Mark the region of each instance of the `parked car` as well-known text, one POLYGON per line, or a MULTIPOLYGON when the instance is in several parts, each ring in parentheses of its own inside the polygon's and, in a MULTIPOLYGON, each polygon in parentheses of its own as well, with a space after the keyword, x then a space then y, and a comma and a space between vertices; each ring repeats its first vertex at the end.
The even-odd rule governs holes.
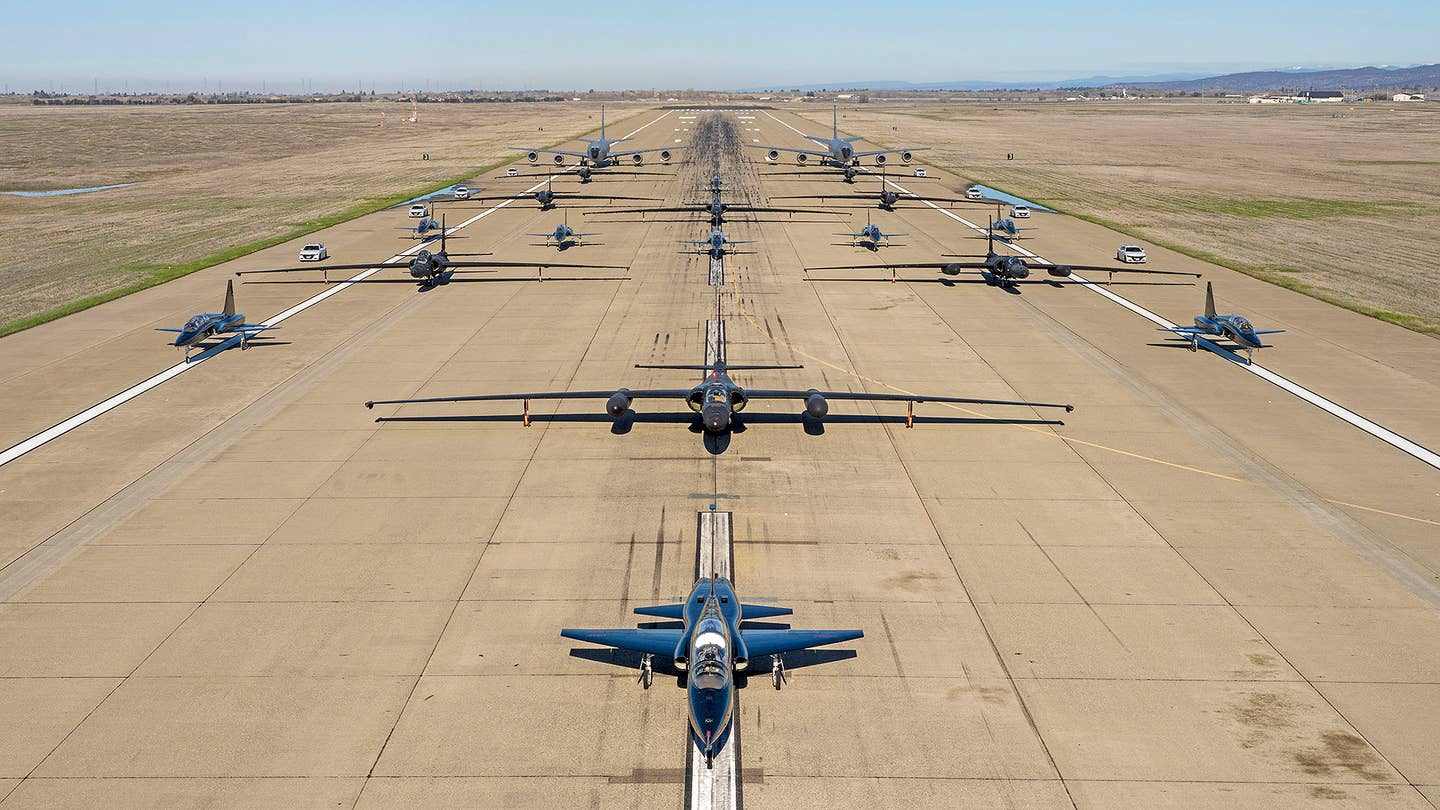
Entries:
POLYGON ((1031 215, 1031 211, 1029 207, 1025 205, 1013 205, 1010 212, 1012 218, 1029 218, 1031 215))
POLYGON ((518 168, 512 166, 507 169, 506 174, 507 177, 514 177, 519 176, 519 172, 518 168))
POLYGON ((429 216, 429 208, 425 204, 417 203, 411 206, 408 213, 411 218, 421 218, 429 216))
POLYGON ((470 195, 470 191, 466 185, 457 185, 453 191, 453 197, 458 200, 463 200, 468 199, 470 195))
POLYGON ((925 168, 915 168, 914 171, 914 176, 917 177, 922 177, 922 178, 927 176, 925 168))
POLYGON ((329 254, 325 243, 308 243, 303 246, 299 254, 299 260, 303 262, 316 261, 321 261, 327 259, 329 254))
POLYGON ((1137 245, 1121 245, 1117 250, 1116 255, 1116 259, 1123 263, 1145 263, 1147 259, 1146 253, 1142 247, 1137 245))
POLYGON ((972 185, 966 189, 965 193, 966 199, 977 200, 983 199, 983 194, 981 189, 977 186, 972 185))

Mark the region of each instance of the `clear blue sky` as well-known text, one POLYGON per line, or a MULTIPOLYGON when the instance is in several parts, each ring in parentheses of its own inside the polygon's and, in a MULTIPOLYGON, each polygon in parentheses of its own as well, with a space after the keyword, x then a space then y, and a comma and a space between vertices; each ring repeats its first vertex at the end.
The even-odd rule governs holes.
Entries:
POLYGON ((998 0, 982 3, 748 2, 678 3, 612 2, 543 4, 440 0, 319 2, 256 0, 233 4, 64 1, 6 4, 4 46, 0 51, 0 82, 17 92, 63 86, 70 91, 141 89, 258 88, 296 90, 307 80, 312 89, 397 88, 713 88, 891 79, 912 81, 999 80, 1022 82, 1090 76, 1184 72, 1209 73, 1288 67, 1440 62, 1440 3, 1434 0, 1198 2, 1177 5, 1143 2, 1068 3, 1057 0, 998 0))

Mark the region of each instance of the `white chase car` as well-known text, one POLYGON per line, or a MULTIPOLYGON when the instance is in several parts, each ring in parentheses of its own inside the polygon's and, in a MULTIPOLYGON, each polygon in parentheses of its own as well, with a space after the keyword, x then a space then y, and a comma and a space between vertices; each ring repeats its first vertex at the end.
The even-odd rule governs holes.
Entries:
POLYGON ((1137 245, 1122 245, 1117 249, 1116 256, 1117 261, 1124 263, 1145 263, 1147 259, 1146 253, 1142 247, 1137 245))
POLYGON ((966 198, 972 200, 979 200, 983 198, 982 190, 977 186, 971 186, 966 189, 965 194, 966 198))
POLYGON ((464 200, 469 198, 470 194, 469 188, 465 185, 457 185, 453 191, 453 198, 459 200, 464 200))
POLYGON ((1031 215, 1031 209, 1025 205, 1013 205, 1010 211, 1011 218, 1029 218, 1031 215))
POLYGON ((914 171, 914 176, 923 178, 927 176, 925 168, 916 168, 914 171))
POLYGON ((422 218, 429 215, 429 208, 425 204, 417 203, 409 207, 408 216, 414 218, 422 218))
POLYGON ((329 255, 327 247, 324 243, 308 243, 303 246, 299 254, 299 260, 303 262, 316 261, 321 261, 327 259, 329 255))
POLYGON ((519 176, 519 172, 518 168, 512 166, 507 169, 506 174, 507 177, 514 177, 519 176))

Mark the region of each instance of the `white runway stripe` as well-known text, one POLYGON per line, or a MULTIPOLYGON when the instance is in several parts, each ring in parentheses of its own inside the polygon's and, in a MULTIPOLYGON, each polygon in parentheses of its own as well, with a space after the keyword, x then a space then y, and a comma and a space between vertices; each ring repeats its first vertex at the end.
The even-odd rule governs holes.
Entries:
MULTIPOLYGON (((123 391, 112 396, 22 441, 0 453, 0 466, 7 464, 41 446, 153 389, 239 343, 240 338, 237 334, 184 362, 172 366, 123 391)), ((422 242, 342 282, 262 322, 261 325, 274 326, 347 289, 380 271, 384 266, 397 264, 430 243, 422 242)), ((556 173, 539 183, 449 229, 455 231, 466 227, 544 187, 553 178, 573 170, 568 169, 556 173)), ((668 111, 624 137, 631 137, 669 115, 668 111)))
MULTIPOLYGON (((1281 375, 1255 363, 1247 363, 1237 354, 1210 340, 1200 337, 1197 341, 1208 350, 1230 361, 1237 367, 1243 369, 1316 406, 1436 469, 1440 469, 1440 455, 1433 451, 1360 415, 1281 375)), ((1175 328, 1176 324, 1121 296, 1072 272, 1070 277, 1084 287, 1165 328, 1175 328)), ((922 203, 981 234, 986 234, 985 228, 969 221, 948 210, 927 201, 922 203)), ((1011 245, 1013 249, 1025 256, 1044 262, 1049 261, 1022 247, 1011 245)), ((886 177, 885 182, 904 194, 919 196, 886 177)), ((766 112, 767 116, 798 134, 804 135, 799 130, 766 112)), ((861 168, 869 174, 874 172, 861 168)))

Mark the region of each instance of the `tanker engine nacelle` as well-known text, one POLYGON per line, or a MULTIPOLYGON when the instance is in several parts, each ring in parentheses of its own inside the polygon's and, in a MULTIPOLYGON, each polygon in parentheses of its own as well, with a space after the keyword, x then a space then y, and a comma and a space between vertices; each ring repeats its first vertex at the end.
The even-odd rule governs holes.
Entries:
POLYGON ((640 153, 636 153, 632 155, 632 161, 635 166, 641 166, 643 163, 643 155, 640 153))
POLYGON ((880 166, 885 166, 887 162, 887 156, 883 154, 874 155, 875 165, 880 166))
POLYGON ((907 151, 902 151, 900 155, 902 162, 908 164, 912 161, 913 156, 911 152, 907 151))
POLYGON ((778 150, 771 149, 767 154, 766 159, 770 162, 774 162, 778 160, 779 154, 778 150))
POLYGON ((669 163, 672 158, 672 153, 667 149, 663 150, 659 153, 659 158, 662 163, 669 163))
POLYGON ((555 165, 559 166, 563 166, 565 162, 565 156, 560 154, 556 154, 553 158, 555 165))
POLYGON ((796 158, 796 163, 803 166, 808 163, 809 155, 802 153, 797 153, 796 158))
POLYGON ((532 164, 537 163, 539 158, 539 154, 535 151, 531 151, 527 153, 527 160, 532 164))

